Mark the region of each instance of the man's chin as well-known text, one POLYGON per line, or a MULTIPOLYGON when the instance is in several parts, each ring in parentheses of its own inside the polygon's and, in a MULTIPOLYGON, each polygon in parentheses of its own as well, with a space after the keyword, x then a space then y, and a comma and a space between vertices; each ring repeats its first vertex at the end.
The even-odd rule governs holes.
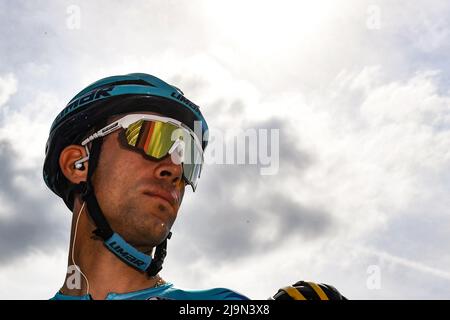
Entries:
POLYGON ((154 202, 150 205, 142 208, 142 214, 139 215, 142 220, 141 221, 145 222, 149 219, 153 220, 157 223, 167 225, 172 225, 176 217, 176 212, 174 212, 174 208, 164 203, 158 203, 154 202))
POLYGON ((138 233, 142 235, 142 242, 146 244, 146 245, 155 246, 161 243, 166 238, 170 231, 171 224, 165 220, 155 217, 152 222, 150 226, 141 232, 138 233))
POLYGON ((117 228, 118 230, 122 229, 123 235, 133 243, 145 247, 153 247, 161 243, 167 237, 174 222, 168 214, 161 213, 155 208, 147 208, 149 209, 140 208, 140 210, 136 210, 130 217, 134 217, 128 221, 122 221, 121 228, 117 228))

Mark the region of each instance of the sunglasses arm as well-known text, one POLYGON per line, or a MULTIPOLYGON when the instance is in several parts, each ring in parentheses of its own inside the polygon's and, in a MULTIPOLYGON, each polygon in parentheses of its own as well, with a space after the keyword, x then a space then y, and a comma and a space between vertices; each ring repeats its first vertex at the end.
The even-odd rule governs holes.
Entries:
POLYGON ((87 154, 87 156, 82 158, 78 160, 74 163, 75 167, 79 166, 84 162, 89 160, 90 152, 89 154, 89 149, 87 144, 97 138, 106 136, 107 135, 120 128, 121 128, 120 121, 117 121, 113 123, 109 125, 108 125, 90 136, 84 140, 80 145, 84 146, 87 154))

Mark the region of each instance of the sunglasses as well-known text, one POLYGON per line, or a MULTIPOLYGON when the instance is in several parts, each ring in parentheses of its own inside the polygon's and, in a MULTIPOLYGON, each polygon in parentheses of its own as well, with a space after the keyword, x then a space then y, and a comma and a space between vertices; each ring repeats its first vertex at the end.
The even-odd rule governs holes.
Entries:
POLYGON ((81 163, 89 159, 89 151, 87 144, 97 138, 105 136, 119 129, 123 129, 119 134, 119 138, 122 144, 132 150, 140 153, 150 160, 157 161, 162 159, 170 155, 172 160, 176 164, 181 164, 183 171, 183 178, 192 188, 195 191, 200 175, 202 167, 204 161, 202 145, 197 136, 191 129, 175 119, 155 115, 145 114, 131 114, 113 122, 85 139, 82 144, 86 149, 87 155, 85 158, 78 160, 75 164, 81 163))

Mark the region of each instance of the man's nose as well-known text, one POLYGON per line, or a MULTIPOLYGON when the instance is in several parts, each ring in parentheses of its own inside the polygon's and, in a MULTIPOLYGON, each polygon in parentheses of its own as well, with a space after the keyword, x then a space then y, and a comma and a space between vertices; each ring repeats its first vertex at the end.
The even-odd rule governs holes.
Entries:
POLYGON ((157 179, 160 179, 165 180, 170 183, 175 185, 176 184, 182 179, 182 165, 180 164, 175 164, 172 160, 170 156, 166 157, 166 158, 161 160, 156 167, 155 171, 155 175, 157 179))

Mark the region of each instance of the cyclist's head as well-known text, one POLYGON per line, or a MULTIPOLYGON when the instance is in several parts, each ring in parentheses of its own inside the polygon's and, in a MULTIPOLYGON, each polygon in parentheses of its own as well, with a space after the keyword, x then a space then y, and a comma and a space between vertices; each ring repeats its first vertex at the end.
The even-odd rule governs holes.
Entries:
MULTIPOLYGON (((178 121, 195 133, 195 137, 203 152, 207 145, 207 124, 197 105, 188 100, 178 88, 170 85, 158 78, 147 74, 137 73, 120 76, 115 76, 102 79, 93 83, 76 95, 55 119, 52 125, 46 147, 46 156, 43 171, 44 179, 48 187, 64 200, 69 209, 73 209, 74 194, 78 191, 62 172, 59 163, 60 153, 68 146, 74 144, 81 144, 84 138, 105 126, 114 116, 132 113, 155 113, 178 121)), ((200 174, 201 165, 197 166, 186 167, 184 180, 194 188, 200 174)), ((95 170, 97 159, 90 159, 91 175, 95 170)), ((92 141, 98 142, 102 138, 92 141)))

